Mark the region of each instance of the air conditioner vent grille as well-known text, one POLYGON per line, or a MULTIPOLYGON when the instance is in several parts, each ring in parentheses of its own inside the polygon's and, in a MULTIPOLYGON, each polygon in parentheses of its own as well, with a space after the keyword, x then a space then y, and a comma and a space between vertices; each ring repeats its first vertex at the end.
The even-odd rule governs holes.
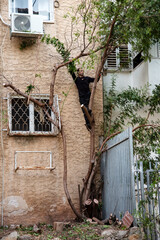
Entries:
POLYGON ((31 31, 31 27, 30 20, 29 16, 24 16, 24 15, 22 16, 15 16, 14 23, 14 25, 15 29, 13 30, 17 31, 26 32, 31 31))

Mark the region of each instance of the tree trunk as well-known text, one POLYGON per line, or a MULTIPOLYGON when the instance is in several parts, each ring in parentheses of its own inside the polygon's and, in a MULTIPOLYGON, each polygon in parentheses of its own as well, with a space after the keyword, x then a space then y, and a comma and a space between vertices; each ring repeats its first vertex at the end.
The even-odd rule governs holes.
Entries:
POLYGON ((64 131, 62 121, 61 124, 61 132, 63 143, 63 157, 64 167, 63 180, 64 190, 69 204, 72 210, 77 217, 78 219, 82 220, 83 218, 81 214, 79 213, 78 212, 75 208, 75 207, 71 199, 70 195, 68 191, 67 182, 67 152, 66 143, 66 139, 64 131))

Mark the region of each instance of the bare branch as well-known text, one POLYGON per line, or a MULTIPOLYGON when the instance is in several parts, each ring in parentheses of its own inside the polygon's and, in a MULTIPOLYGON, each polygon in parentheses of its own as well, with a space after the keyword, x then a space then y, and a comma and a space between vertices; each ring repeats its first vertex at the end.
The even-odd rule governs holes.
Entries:
MULTIPOLYGON (((22 92, 17 88, 10 83, 6 84, 4 82, 3 86, 6 87, 10 87, 12 89, 18 94, 22 96, 27 99, 28 99, 28 95, 22 92)), ((36 104, 41 107, 44 107, 46 105, 40 101, 39 101, 34 98, 30 96, 30 100, 36 104)))
POLYGON ((141 128, 145 127, 143 128, 147 127, 158 128, 160 128, 160 125, 148 124, 142 124, 144 125, 140 125, 133 129, 132 132, 136 131, 137 129, 141 128))
POLYGON ((98 79, 101 71, 103 67, 107 56, 108 48, 113 32, 114 27, 116 20, 116 18, 114 18, 112 22, 109 35, 105 45, 104 51, 101 62, 97 69, 95 78, 92 89, 90 100, 89 105, 89 109, 92 110, 93 103, 95 92, 98 79))

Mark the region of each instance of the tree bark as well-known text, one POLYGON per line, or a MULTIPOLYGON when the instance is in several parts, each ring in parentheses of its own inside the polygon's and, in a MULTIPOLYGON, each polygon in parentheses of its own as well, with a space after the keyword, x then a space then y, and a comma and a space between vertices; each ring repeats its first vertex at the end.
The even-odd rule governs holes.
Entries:
POLYGON ((64 190, 69 204, 72 210, 77 217, 78 219, 82 220, 83 218, 81 214, 76 210, 74 205, 72 201, 68 190, 67 183, 67 154, 66 139, 64 131, 62 121, 61 124, 61 132, 63 143, 63 159, 64 167, 63 180, 64 190))
POLYGON ((54 89, 55 82, 56 78, 57 71, 57 67, 54 67, 53 72, 53 78, 50 84, 50 93, 49 106, 52 106, 53 104, 54 89))

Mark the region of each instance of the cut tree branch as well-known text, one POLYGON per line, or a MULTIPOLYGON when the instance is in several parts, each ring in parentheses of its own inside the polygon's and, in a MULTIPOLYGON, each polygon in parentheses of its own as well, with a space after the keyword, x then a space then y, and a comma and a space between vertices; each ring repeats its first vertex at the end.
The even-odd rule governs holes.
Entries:
POLYGON ((81 106, 81 107, 84 111, 88 120, 90 124, 91 125, 93 121, 93 117, 91 117, 87 109, 84 105, 83 103, 81 106))

